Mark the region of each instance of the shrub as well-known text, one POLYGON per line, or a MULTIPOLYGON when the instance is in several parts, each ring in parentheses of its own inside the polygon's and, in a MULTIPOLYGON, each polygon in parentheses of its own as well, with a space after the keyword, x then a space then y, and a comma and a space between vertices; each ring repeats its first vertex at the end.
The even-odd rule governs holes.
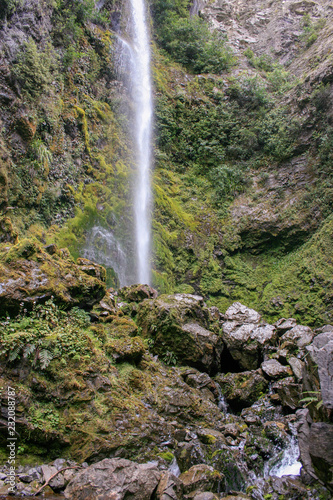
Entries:
POLYGON ((18 59, 13 69, 14 74, 19 82, 23 91, 24 91, 31 97, 36 97, 44 91, 47 85, 51 83, 52 77, 52 72, 55 70, 57 62, 57 58, 55 53, 51 44, 48 43, 44 51, 39 51, 33 39, 31 37, 30 40, 25 43, 24 50, 19 54, 18 59))
POLYGON ((206 22, 199 17, 185 18, 180 18, 170 15, 163 29, 161 39, 161 45, 172 57, 176 61, 195 73, 206 73, 211 72, 219 74, 228 69, 234 64, 235 60, 231 50, 216 31, 211 33, 206 22))
POLYGON ((5 19, 3 18, 9 17, 15 12, 18 7, 22 5, 22 0, 0 0, 0 19, 5 19))

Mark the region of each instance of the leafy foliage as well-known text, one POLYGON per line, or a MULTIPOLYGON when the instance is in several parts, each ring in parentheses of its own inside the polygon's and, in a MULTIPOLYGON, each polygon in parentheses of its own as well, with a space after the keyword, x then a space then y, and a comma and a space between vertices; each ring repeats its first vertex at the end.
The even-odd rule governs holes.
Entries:
POLYGON ((0 356, 6 361, 10 363, 23 358, 30 361, 32 365, 43 370, 47 368, 52 359, 66 357, 73 358, 78 355, 85 356, 92 352, 93 346, 87 331, 90 321, 89 316, 85 311, 75 308, 68 312, 64 312, 55 305, 51 298, 43 305, 38 305, 29 317, 24 314, 13 321, 5 321, 1 323, 2 332, 0 356))
POLYGON ((13 71, 23 90, 31 97, 35 97, 42 93, 48 84, 50 84, 52 77, 52 72, 57 68, 57 56, 51 44, 48 43, 44 51, 40 51, 32 38, 30 40, 25 44, 23 52, 19 54, 18 59, 13 69, 13 71))
POLYGON ((216 31, 212 33, 209 29, 207 24, 200 18, 195 16, 190 18, 179 18, 171 15, 163 26, 160 42, 162 47, 168 52, 175 61, 181 64, 195 73, 206 73, 210 72, 219 74, 228 69, 234 64, 235 60, 231 50, 216 31))

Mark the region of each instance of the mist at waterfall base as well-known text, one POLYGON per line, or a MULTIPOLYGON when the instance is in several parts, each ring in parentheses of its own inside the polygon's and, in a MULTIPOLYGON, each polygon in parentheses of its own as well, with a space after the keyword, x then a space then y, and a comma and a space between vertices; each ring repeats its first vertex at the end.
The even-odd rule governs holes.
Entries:
POLYGON ((119 76, 124 82, 131 104, 129 135, 132 139, 133 156, 132 195, 132 202, 128 207, 127 221, 133 220, 133 229, 127 242, 121 233, 121 227, 111 229, 94 226, 87 236, 83 256, 114 270, 119 286, 123 286, 138 283, 151 284, 151 189, 150 184, 152 127, 153 109, 152 88, 150 72, 150 48, 145 5, 144 0, 129 0, 130 8, 130 17, 125 35, 117 34, 118 44, 117 51, 119 76))

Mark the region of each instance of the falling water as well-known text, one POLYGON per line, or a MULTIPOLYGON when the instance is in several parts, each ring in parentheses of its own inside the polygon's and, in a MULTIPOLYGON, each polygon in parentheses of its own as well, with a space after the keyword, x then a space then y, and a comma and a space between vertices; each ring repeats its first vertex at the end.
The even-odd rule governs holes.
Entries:
POLYGON ((133 35, 130 78, 131 78, 133 98, 135 106, 135 132, 137 175, 135 185, 134 205, 135 227, 137 281, 141 283, 150 283, 150 248, 151 244, 150 215, 150 176, 152 121, 153 110, 151 77, 150 76, 150 49, 144 0, 130 0, 133 35))

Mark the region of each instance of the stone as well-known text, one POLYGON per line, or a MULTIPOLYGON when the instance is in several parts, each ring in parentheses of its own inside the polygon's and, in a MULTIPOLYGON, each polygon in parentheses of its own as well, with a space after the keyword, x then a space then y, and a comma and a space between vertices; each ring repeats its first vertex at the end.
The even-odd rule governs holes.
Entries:
POLYGON ((222 393, 228 403, 233 409, 237 411, 250 406, 260 397, 261 393, 265 392, 268 387, 268 381, 264 378, 261 369, 254 371, 249 371, 238 373, 229 373, 225 375, 221 374, 217 375, 215 379, 218 384, 220 385, 222 393))
POLYGON ((215 493, 209 492, 193 492, 193 497, 192 495, 188 495, 188 498, 190 498, 194 500, 218 500, 219 497, 214 494, 215 493))
POLYGON ((295 327, 297 324, 296 320, 293 318, 286 319, 284 318, 280 318, 274 325, 279 333, 284 333, 289 330, 295 327))
POLYGON ((94 277, 103 282, 107 281, 106 280, 106 271, 104 267, 90 260, 83 258, 78 258, 76 262, 82 271, 90 276, 94 277))
POLYGON ((217 492, 218 487, 219 483, 223 479, 223 475, 212 467, 205 464, 193 465, 188 471, 187 471, 180 475, 179 479, 182 481, 184 490, 185 493, 189 493, 198 489, 205 490, 213 492, 217 492))
POLYGON ((310 454, 310 426, 312 422, 309 410, 306 408, 304 409, 300 409, 296 411, 296 422, 297 436, 300 453, 300 460, 302 464, 301 475, 302 478, 305 483, 311 483, 314 479, 318 479, 315 473, 310 454))
MULTIPOLYGON (((14 229, 10 218, 8 217, 3 217, 1 218, 0 219, 0 243, 4 243, 7 242, 12 244, 16 244, 18 240, 18 234, 16 230, 14 229)), ((1 170, 0 172, 0 181, 1 179, 1 170)), ((1 181, 0 184, 1 186, 1 181)))
POLYGON ((176 360, 181 364, 187 365, 209 373, 215 373, 219 370, 223 348, 223 343, 220 335, 209 331, 210 321, 209 311, 204 302, 202 297, 188 294, 177 294, 172 296, 162 295, 156 299, 145 300, 138 305, 137 320, 138 326, 142 328, 142 335, 153 340, 152 351, 159 356, 162 361, 169 354, 170 358, 176 360))
POLYGON ((301 398, 301 386, 294 381, 293 377, 289 377, 275 382, 272 386, 273 391, 278 394, 281 403, 284 408, 294 411, 301 406, 300 400, 301 398))
POLYGON ((324 422, 315 422, 310 425, 309 444, 309 452, 316 475, 331 489, 333 489, 333 424, 324 422))
POLYGON ((105 348, 106 352, 112 356, 116 362, 122 362, 126 361, 134 363, 138 363, 141 359, 146 349, 142 339, 139 337, 125 337, 123 338, 110 340, 105 344, 105 348))
POLYGON ((155 495, 156 495, 156 500, 178 500, 181 496, 183 488, 182 482, 175 476, 169 471, 162 473, 155 495))
POLYGON ((251 323, 258 324, 261 318, 260 314, 254 310, 249 308, 238 302, 235 302, 228 308, 225 314, 225 321, 233 321, 238 322, 243 324, 246 323, 251 323))
POLYGON ((304 362, 303 362, 299 359, 295 357, 290 357, 288 361, 289 364, 295 377, 299 383, 301 381, 303 376, 304 362))
POLYGON ((67 308, 76 306, 81 307, 91 306, 99 301, 105 295, 105 284, 95 277, 88 275, 68 257, 64 258, 57 255, 50 255, 37 243, 33 240, 25 239, 14 245, 9 246, 2 258, 2 264, 0 268, 0 310, 12 314, 18 313, 22 304, 26 309, 31 309, 34 303, 44 302, 53 296, 55 302, 67 308))
POLYGON ((306 376, 309 386, 305 382, 305 390, 313 390, 317 388, 319 380, 321 396, 324 407, 331 411, 333 410, 333 331, 330 331, 321 333, 315 337, 311 345, 307 347, 308 354, 307 361, 308 368, 306 376))
MULTIPOLYGON (((58 473, 50 482, 49 484, 53 491, 57 492, 63 490, 65 486, 65 481, 64 477, 62 473, 58 473)), ((43 477, 43 481, 46 482, 50 479, 50 477, 54 475, 58 470, 54 465, 43 465, 41 466, 43 477)))
MULTIPOLYGON (((254 323, 246 323, 240 326, 236 321, 228 321, 223 324, 223 339, 232 358, 239 366, 241 370, 254 370, 259 368, 265 349, 274 344, 277 337, 275 327, 271 325, 267 325, 259 326, 254 323)), ((222 368, 224 359, 222 355, 222 368)))
POLYGON ((153 299, 157 298, 158 294, 157 290, 148 285, 143 285, 133 285, 124 287, 119 289, 117 293, 120 298, 126 302, 141 302, 146 299, 153 299))
POLYGON ((265 375, 266 375, 271 379, 277 379, 292 375, 291 370, 291 369, 280 364, 277 360, 272 359, 266 361, 261 364, 261 368, 265 375))
POLYGON ((288 345, 296 346, 301 349, 305 347, 306 345, 310 344, 312 340, 314 335, 311 329, 306 326, 298 325, 293 328, 282 335, 281 340, 282 347, 285 342, 287 346, 288 345))
POLYGON ((150 500, 154 491, 157 487, 161 477, 161 473, 154 462, 143 464, 139 464, 125 459, 117 458, 105 459, 88 467, 74 476, 68 485, 65 491, 65 498, 73 500, 83 500, 97 498, 104 500, 122 500, 130 496, 133 500, 150 500))

